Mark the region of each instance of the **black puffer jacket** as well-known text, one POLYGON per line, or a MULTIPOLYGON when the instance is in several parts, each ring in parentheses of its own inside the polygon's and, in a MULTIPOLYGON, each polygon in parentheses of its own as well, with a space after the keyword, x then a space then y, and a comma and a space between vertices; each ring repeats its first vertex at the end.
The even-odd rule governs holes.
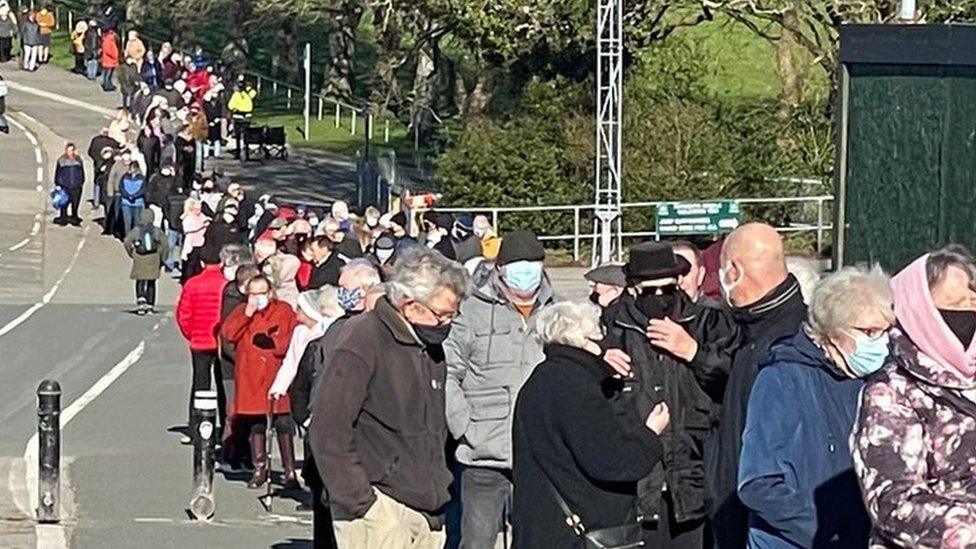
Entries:
POLYGON ((699 350, 690 364, 651 346, 645 332, 650 319, 638 309, 634 299, 624 300, 616 310, 605 343, 622 349, 631 356, 635 377, 624 384, 615 399, 617 405, 634 407, 639 417, 645 418, 657 403, 667 402, 671 416, 671 424, 661 437, 664 448, 663 461, 638 485, 639 509, 644 516, 652 519, 662 511, 662 488, 666 485, 674 503, 675 520, 679 523, 700 519, 707 515, 712 497, 703 459, 703 449, 706 441, 716 429, 720 412, 719 405, 731 363, 731 353, 738 339, 738 332, 729 315, 721 310, 692 303, 684 294, 679 294, 679 300, 670 316, 685 328, 699 344, 699 350))

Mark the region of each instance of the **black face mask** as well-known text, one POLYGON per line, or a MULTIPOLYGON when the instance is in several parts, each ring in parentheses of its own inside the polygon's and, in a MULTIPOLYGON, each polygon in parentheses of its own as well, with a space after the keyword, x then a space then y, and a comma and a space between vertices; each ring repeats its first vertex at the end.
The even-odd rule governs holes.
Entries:
POLYGON ((966 310, 947 310, 939 309, 939 312, 945 322, 953 333, 962 344, 964 348, 968 348, 976 332, 976 311, 966 310))
POLYGON ((411 323, 411 325, 418 336, 423 342, 429 345, 439 346, 446 340, 450 332, 452 324, 448 323, 443 325, 429 326, 422 325, 411 323))
POLYGON ((651 319, 655 319, 664 318, 672 314, 678 301, 678 288, 675 284, 658 288, 644 288, 636 299, 636 306, 640 311, 651 319))

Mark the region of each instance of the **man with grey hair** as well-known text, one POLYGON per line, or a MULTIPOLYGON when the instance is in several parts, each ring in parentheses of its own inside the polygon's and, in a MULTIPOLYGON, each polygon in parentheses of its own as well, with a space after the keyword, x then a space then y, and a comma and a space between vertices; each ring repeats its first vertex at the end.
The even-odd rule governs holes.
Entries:
POLYGON ((335 534, 342 548, 401 547, 440 549, 445 542, 442 509, 449 499, 450 476, 444 450, 448 434, 444 412, 446 370, 442 345, 469 289, 469 277, 464 268, 428 249, 410 249, 399 258, 387 286, 387 295, 377 301, 375 308, 348 321, 342 339, 332 348, 313 396, 309 440, 314 458, 329 495, 335 534))

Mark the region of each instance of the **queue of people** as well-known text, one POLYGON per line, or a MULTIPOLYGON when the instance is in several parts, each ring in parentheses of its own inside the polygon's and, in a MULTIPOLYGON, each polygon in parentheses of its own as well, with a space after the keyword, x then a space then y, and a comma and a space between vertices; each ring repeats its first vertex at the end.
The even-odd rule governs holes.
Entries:
POLYGON ((138 315, 155 314, 155 283, 166 270, 183 284, 174 316, 189 349, 190 391, 218 390, 221 470, 247 473, 250 489, 271 483, 267 438, 273 426, 282 461, 284 489, 311 489, 315 546, 350 548, 486 548, 508 543, 517 548, 649 547, 655 548, 878 547, 972 547, 976 540, 976 259, 956 245, 926 253, 891 279, 877 267, 845 267, 818 280, 789 266, 780 234, 762 222, 742 225, 705 253, 689 242, 645 242, 629 248, 625 264, 602 265, 585 274, 592 292, 585 303, 562 300, 548 276, 542 242, 528 230, 497 234, 485 216, 357 210, 338 200, 327 210, 284 204, 205 170, 204 159, 219 154, 225 137, 246 127, 257 94, 242 80, 228 97, 225 78, 200 56, 183 57, 165 45, 155 56, 133 31, 117 44, 112 26, 92 21, 79 28, 78 70, 93 78, 89 33, 97 27, 104 83, 117 71, 123 107, 88 145, 94 171, 90 181, 72 143, 58 160, 54 183, 68 196, 57 222, 77 225, 84 185, 92 185, 92 209, 102 209, 104 233, 118 236, 131 260, 138 315), (301 436, 305 459, 300 472, 294 437, 301 436))

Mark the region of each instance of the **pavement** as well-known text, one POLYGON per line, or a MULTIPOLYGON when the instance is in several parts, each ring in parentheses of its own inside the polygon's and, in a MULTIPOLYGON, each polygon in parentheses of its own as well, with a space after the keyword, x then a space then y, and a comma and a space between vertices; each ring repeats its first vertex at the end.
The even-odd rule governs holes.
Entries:
MULTIPOLYGON (((0 402, 0 548, 93 548, 140 546, 146 548, 239 547, 311 548, 310 514, 296 509, 307 493, 281 493, 272 513, 265 512, 243 478, 215 477, 216 515, 211 522, 190 521, 186 510, 192 493, 191 448, 180 444, 177 429, 185 425, 190 378, 189 352, 173 321, 172 312, 180 286, 165 276, 158 285, 158 315, 143 317, 135 316, 133 283, 128 278, 129 261, 117 240, 101 235, 89 204, 82 203, 83 227, 55 226, 47 197, 55 161, 67 141, 75 142, 81 152, 121 100, 117 93, 103 93, 95 84, 49 65, 34 74, 17 70, 12 63, 0 66, 11 90, 6 101, 12 133, 0 136, 0 324, 0 371, 5 397, 0 402), (35 524, 31 510, 36 500, 35 391, 41 379, 56 379, 62 387, 62 524, 53 527, 35 524)), ((255 163, 241 171, 239 163, 224 160, 228 174, 309 202, 347 196, 351 189, 343 175, 348 159, 299 154, 300 161, 255 163), (337 171, 331 175, 321 170, 327 163, 337 171)), ((571 298, 583 298, 582 269, 555 269, 550 274, 561 294, 571 298)))

